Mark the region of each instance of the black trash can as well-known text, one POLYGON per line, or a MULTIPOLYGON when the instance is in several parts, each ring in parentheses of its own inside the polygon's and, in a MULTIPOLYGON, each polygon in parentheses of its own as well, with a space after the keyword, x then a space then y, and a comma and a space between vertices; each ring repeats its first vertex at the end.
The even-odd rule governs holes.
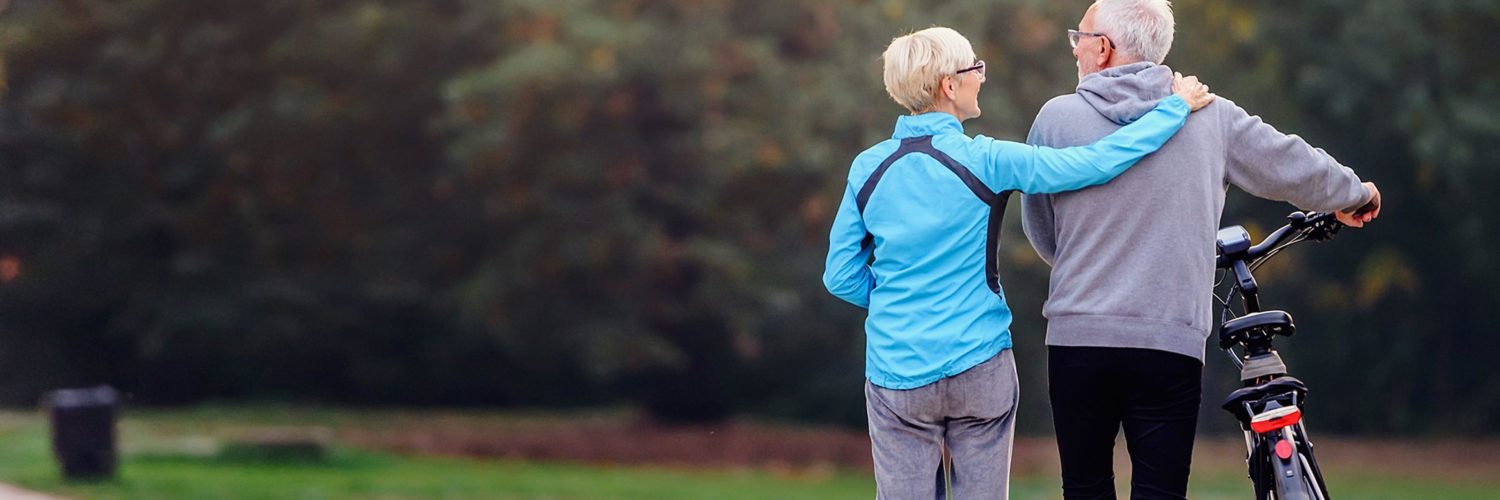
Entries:
POLYGON ((116 470, 116 422, 119 406, 119 395, 113 388, 106 386, 92 388, 55 390, 46 397, 45 406, 49 416, 53 449, 65 479, 99 480, 112 478, 116 470))

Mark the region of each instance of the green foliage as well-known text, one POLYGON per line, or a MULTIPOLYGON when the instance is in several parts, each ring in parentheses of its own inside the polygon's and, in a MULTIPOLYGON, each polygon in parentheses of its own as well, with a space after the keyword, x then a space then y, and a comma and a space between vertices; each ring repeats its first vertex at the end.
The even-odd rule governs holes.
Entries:
MULTIPOLYGON (((1273 2, 1252 10, 1255 22, 1235 52, 1279 91, 1242 104, 1253 111, 1263 105, 1276 110, 1275 99, 1295 107, 1295 129, 1380 186, 1388 208, 1370 229, 1349 232, 1330 246, 1296 250, 1300 258, 1270 277, 1277 302, 1296 313, 1303 332, 1286 347, 1293 370, 1313 385, 1319 428, 1355 432, 1386 431, 1456 433, 1494 433, 1500 414, 1500 379, 1490 374, 1485 361, 1500 354, 1500 348, 1488 338, 1500 297, 1492 286, 1500 271, 1486 249, 1500 242, 1495 223, 1500 207, 1486 189, 1500 184, 1500 145, 1491 139, 1500 126, 1500 67, 1483 62, 1490 32, 1500 21, 1500 4, 1475 1, 1401 2, 1338 1, 1273 2)), ((1226 214, 1226 221, 1251 219, 1270 222, 1271 209, 1257 203, 1226 214)))
MULTIPOLYGON (((108 382, 151 404, 243 397, 395 404, 571 405, 633 400, 665 419, 712 420, 740 410, 860 424, 861 311, 827 296, 819 283, 828 229, 852 154, 887 135, 898 109, 880 89, 878 54, 892 36, 934 24, 965 32, 992 69, 971 132, 1020 139, 1043 101, 1070 90, 1076 75, 1061 31, 1075 24, 1085 4, 1001 0, 928 5, 899 1, 432 1, 16 0, 0 18, 0 53, 6 86, 0 108, 0 254, 19 257, 21 277, 0 287, 0 402, 29 405, 49 387, 108 382)), ((1301 133, 1382 186, 1389 208, 1377 224, 1328 246, 1296 250, 1266 275, 1270 304, 1290 307, 1305 332, 1286 347, 1294 369, 1314 386, 1320 425, 1353 431, 1493 432, 1500 417, 1500 379, 1486 375, 1484 360, 1500 353, 1484 336, 1500 300, 1485 284, 1500 276, 1484 249, 1495 244, 1495 204, 1482 187, 1495 185, 1496 71, 1483 49, 1498 10, 1487 2, 1274 2, 1258 4, 1180 0, 1173 64, 1287 131, 1301 133)), ((1023 360, 1040 353, 1046 270, 1026 246, 1013 215, 1006 231, 1005 282, 1018 316, 1014 331, 1023 360)), ((1023 427, 1046 429, 1042 363, 1022 361, 1023 427)), ((1224 222, 1270 227, 1287 207, 1234 198, 1224 222)), ((1229 383, 1226 368, 1211 361, 1209 400, 1229 383)))
POLYGON ((464 225, 466 209, 445 200, 431 187, 445 169, 440 140, 427 126, 442 110, 442 80, 485 52, 467 50, 466 35, 438 3, 417 7, 391 3, 217 2, 17 2, 5 56, 12 84, 4 105, 5 177, 7 245, 23 262, 23 276, 4 290, 5 379, 4 398, 12 402, 34 401, 37 391, 54 385, 105 380, 122 385, 144 401, 173 402, 212 396, 273 395, 369 400, 439 401, 503 390, 485 371, 497 362, 499 346, 451 320, 451 306, 430 296, 466 276, 474 224, 464 225))

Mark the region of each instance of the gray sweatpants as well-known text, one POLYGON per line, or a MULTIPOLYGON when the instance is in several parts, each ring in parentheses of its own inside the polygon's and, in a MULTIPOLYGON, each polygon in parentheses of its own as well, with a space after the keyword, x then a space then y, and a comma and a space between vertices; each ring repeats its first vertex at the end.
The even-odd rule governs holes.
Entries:
POLYGON ((946 498, 948 484, 956 500, 1007 498, 1018 384, 1012 350, 1006 349, 993 358, 957 375, 915 389, 895 390, 878 387, 866 380, 865 391, 877 486, 877 498, 881 500, 921 500, 946 498), (943 450, 945 446, 951 459, 945 465, 943 450))

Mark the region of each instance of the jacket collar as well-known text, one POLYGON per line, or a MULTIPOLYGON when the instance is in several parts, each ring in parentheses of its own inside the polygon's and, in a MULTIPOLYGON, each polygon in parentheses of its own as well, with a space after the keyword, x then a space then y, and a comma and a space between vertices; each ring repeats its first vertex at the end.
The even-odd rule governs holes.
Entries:
POLYGON ((963 128, 959 120, 953 115, 942 112, 930 112, 916 115, 904 115, 898 118, 892 138, 901 139, 923 136, 947 134, 963 134, 963 128))

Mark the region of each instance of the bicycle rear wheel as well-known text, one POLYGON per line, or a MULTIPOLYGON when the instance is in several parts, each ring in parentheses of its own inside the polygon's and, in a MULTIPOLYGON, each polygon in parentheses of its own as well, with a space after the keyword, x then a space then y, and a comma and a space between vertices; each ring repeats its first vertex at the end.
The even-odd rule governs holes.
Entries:
MULTIPOLYGON (((1316 486, 1312 485, 1312 478, 1306 472, 1297 474, 1292 477, 1277 476, 1276 481, 1275 498, 1279 500, 1323 500, 1316 486)), ((1295 469, 1303 469, 1299 464, 1295 469)))
POLYGON ((1274 482, 1274 496, 1279 500, 1327 500, 1320 475, 1310 451, 1310 444, 1301 433, 1300 425, 1283 428, 1278 439, 1264 439, 1263 444, 1269 464, 1268 472, 1274 482), (1285 450, 1277 450, 1283 446, 1285 450))

